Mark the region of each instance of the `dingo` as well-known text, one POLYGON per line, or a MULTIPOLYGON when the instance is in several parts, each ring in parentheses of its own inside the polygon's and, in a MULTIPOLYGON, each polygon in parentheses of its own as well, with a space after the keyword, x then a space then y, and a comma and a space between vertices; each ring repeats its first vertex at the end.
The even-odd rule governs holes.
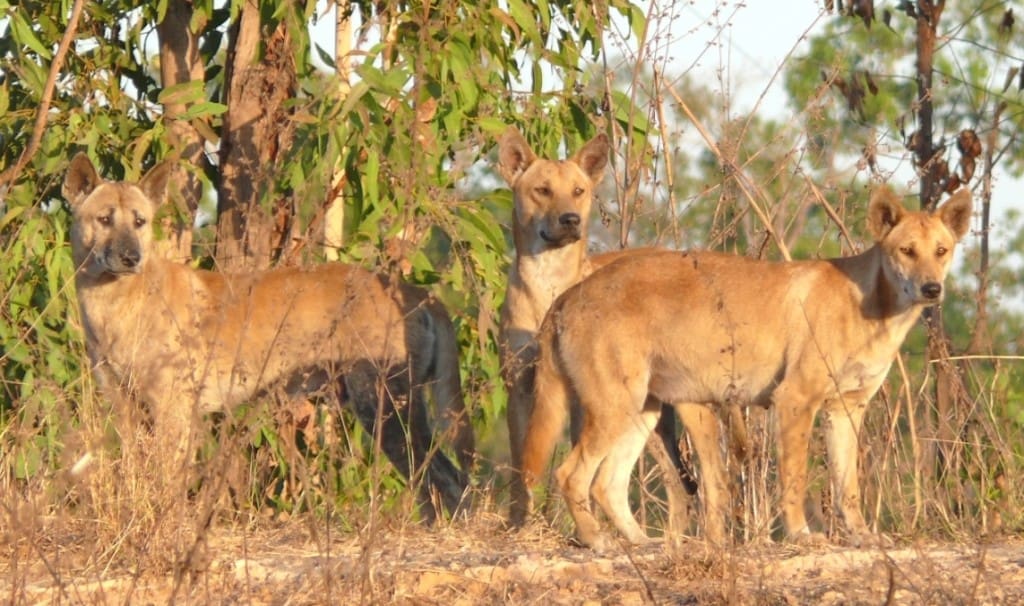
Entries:
MULTIPOLYGON (((569 160, 557 161, 538 158, 517 128, 509 127, 499 141, 498 171, 514 191, 513 237, 516 254, 510 266, 505 303, 502 309, 500 342, 503 376, 509 395, 507 413, 512 463, 516 471, 511 486, 510 522, 522 524, 530 508, 530 496, 519 476, 523 444, 533 400, 533 368, 537 355, 535 336, 548 309, 555 298, 593 270, 625 255, 640 254, 651 249, 639 249, 611 252, 591 257, 587 255, 587 229, 594 188, 603 175, 610 149, 607 137, 601 133, 589 141, 569 160)), ((658 430, 668 454, 654 453, 663 465, 668 458, 692 488, 693 483, 682 466, 675 436, 673 417, 669 410, 658 430)), ((669 493, 680 505, 684 498, 673 493, 669 493)))
MULTIPOLYGON (((862 254, 833 260, 769 262, 710 252, 667 252, 624 258, 596 272, 561 296, 554 304, 538 336, 540 355, 536 371, 536 398, 524 447, 523 470, 528 482, 535 483, 551 455, 572 397, 578 398, 585 417, 579 441, 555 474, 583 543, 601 550, 610 546, 590 507, 591 495, 626 539, 636 544, 648 540, 629 509, 626 490, 630 472, 657 417, 657 410, 645 405, 648 393, 686 410, 735 402, 775 408, 784 527, 792 538, 810 535, 804 511, 810 433, 816 413, 824 407, 830 474, 835 505, 853 541, 871 537, 861 512, 857 467, 858 437, 866 405, 883 381, 902 342, 924 307, 939 303, 956 244, 969 229, 972 197, 963 188, 934 214, 905 210, 892 192, 883 188, 872 197, 867 221, 876 244, 862 254)), ((718 445, 691 433, 702 464, 702 482, 724 482, 718 445)), ((706 495, 708 511, 724 512, 720 492, 706 495)), ((721 515, 708 520, 722 525, 721 515)))
POLYGON ((379 418, 382 449, 403 476, 421 484, 421 513, 429 522, 436 514, 429 494, 435 489, 450 513, 457 509, 468 481, 443 453, 433 451, 423 392, 429 384, 441 408, 461 410, 461 398, 454 333, 446 312, 422 290, 349 265, 330 263, 307 269, 289 268, 233 275, 195 269, 152 256, 152 215, 166 199, 170 162, 152 168, 139 183, 103 181, 88 158, 80 153, 72 161, 62 189, 73 210, 71 241, 77 271, 76 285, 92 367, 101 385, 134 398, 149 409, 156 437, 173 448, 175 466, 187 462, 192 429, 199 414, 228 410, 243 401, 277 393, 346 394, 362 424, 372 433, 379 418))

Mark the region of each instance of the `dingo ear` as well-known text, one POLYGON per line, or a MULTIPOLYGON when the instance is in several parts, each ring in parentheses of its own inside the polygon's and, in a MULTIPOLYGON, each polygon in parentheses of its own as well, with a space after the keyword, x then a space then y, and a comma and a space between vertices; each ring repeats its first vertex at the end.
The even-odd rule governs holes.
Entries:
POLYGON ((76 206, 83 200, 102 182, 92 162, 84 152, 79 152, 72 160, 62 187, 62 194, 72 207, 76 206))
POLYGON ((970 222, 972 211, 972 199, 971 194, 968 188, 962 187, 944 204, 940 208, 938 212, 939 216, 943 222, 955 235, 958 240, 966 234, 970 226, 970 222))
POLYGON ((890 188, 882 186, 872 195, 868 215, 868 224, 870 232, 876 241, 881 241, 902 218, 906 212, 899 199, 890 188))
POLYGON ((499 141, 498 171, 511 187, 522 173, 536 160, 536 156, 523 136, 514 126, 510 126, 502 136, 499 141))
POLYGON ((155 208, 161 206, 165 201, 167 197, 168 184, 171 172, 174 167, 174 162, 171 160, 165 160, 149 170, 139 183, 139 187, 143 192, 153 203, 155 208))
POLYGON ((610 145, 607 136, 603 133, 596 136, 584 145, 577 153, 572 160, 579 165, 595 184, 601 180, 607 162, 610 149, 610 145))

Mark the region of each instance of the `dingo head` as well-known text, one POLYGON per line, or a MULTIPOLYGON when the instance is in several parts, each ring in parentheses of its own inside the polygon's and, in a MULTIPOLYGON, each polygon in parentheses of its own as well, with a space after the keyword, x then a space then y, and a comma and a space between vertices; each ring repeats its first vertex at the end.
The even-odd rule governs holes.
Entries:
POLYGON ((151 169, 138 184, 106 181, 100 178, 93 164, 83 152, 73 158, 61 191, 71 206, 73 213, 71 240, 75 263, 84 274, 94 277, 135 273, 141 272, 150 250, 152 239, 151 221, 156 210, 166 199, 168 180, 172 166, 170 162, 164 162, 151 169))
POLYGON ((932 305, 941 301, 943 293, 943 282, 951 265, 955 244, 968 232, 972 208, 970 191, 963 187, 934 213, 906 210, 892 191, 883 187, 873 195, 869 210, 868 221, 871 232, 883 252, 883 269, 887 282, 897 288, 895 295, 901 307, 913 305, 932 305))
POLYGON ((499 142, 498 171, 513 189, 515 208, 515 245, 520 254, 534 253, 571 244, 586 238, 586 224, 589 214, 595 185, 602 177, 610 149, 607 137, 601 133, 588 142, 570 160, 558 161, 538 158, 516 128, 510 126, 499 142))

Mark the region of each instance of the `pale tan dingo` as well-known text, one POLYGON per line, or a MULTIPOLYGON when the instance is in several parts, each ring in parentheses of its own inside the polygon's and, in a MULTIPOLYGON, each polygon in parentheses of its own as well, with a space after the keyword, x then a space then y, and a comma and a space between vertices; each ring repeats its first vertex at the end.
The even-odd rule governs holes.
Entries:
POLYGON ((103 181, 85 154, 74 157, 62 189, 73 210, 72 247, 77 268, 76 284, 92 366, 101 384, 135 399, 149 410, 155 436, 173 450, 171 474, 178 474, 189 458, 191 434, 200 414, 229 410, 243 401, 278 394, 344 395, 370 432, 380 429, 382 449, 402 475, 421 485, 421 513, 427 521, 436 517, 431 495, 434 490, 450 513, 458 509, 467 480, 442 452, 435 452, 423 392, 429 386, 442 406, 458 411, 462 395, 458 377, 457 347, 451 323, 443 308, 422 290, 349 265, 330 263, 310 268, 282 268, 263 272, 231 275, 196 269, 154 257, 151 224, 155 210, 166 200, 170 162, 152 168, 139 183, 103 181))
MULTIPOLYGON (((545 467, 565 420, 568 400, 577 396, 585 413, 579 442, 555 473, 583 543, 604 550, 612 544, 600 529, 590 505, 591 495, 627 540, 638 544, 648 539, 630 512, 627 496, 628 478, 657 416, 657 410, 645 405, 649 393, 688 410, 734 402, 773 407, 777 420, 781 507, 786 530, 793 539, 811 535, 804 513, 810 431, 820 408, 827 412, 826 439, 834 503, 853 542, 872 538, 861 512, 857 465, 858 438, 866 405, 885 378, 899 347, 924 307, 939 303, 956 244, 970 228, 971 196, 964 188, 933 214, 905 210, 893 193, 883 188, 870 201, 868 224, 876 243, 862 254, 833 260, 770 262, 711 252, 669 252, 619 259, 567 291, 553 306, 539 335, 540 355, 536 372, 536 399, 524 448, 523 467, 527 480, 534 483, 545 467)), ((711 439, 694 443, 702 464, 702 482, 723 482, 720 455, 711 439)), ((709 511, 725 511, 720 492, 707 494, 709 511)))
MULTIPOLYGON (((520 468, 522 448, 533 399, 533 368, 537 354, 535 335, 548 309, 555 298, 593 270, 625 255, 642 254, 650 249, 635 249, 588 256, 587 228, 595 186, 602 178, 610 150, 607 137, 601 134, 588 141, 570 160, 558 161, 539 158, 516 128, 510 126, 499 141, 498 171, 514 191, 514 213, 513 236, 516 254, 510 266, 505 304, 502 309, 500 342, 503 375, 509 395, 507 411, 512 463, 515 470, 520 468)), ((682 473, 671 413, 658 428, 666 451, 653 452, 663 467, 674 466, 682 473)), ((530 508, 530 496, 517 474, 511 485, 510 521, 516 525, 523 523, 530 508)), ((673 507, 680 506, 685 497, 675 493, 668 484, 673 507)))

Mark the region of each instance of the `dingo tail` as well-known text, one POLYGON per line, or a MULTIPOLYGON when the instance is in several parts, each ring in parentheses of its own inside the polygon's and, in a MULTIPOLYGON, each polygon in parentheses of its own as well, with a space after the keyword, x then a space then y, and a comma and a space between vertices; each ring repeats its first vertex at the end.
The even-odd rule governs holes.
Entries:
POLYGON ((453 446, 463 472, 468 473, 473 469, 475 458, 475 439, 470 412, 466 407, 465 400, 461 385, 458 342, 454 326, 443 305, 436 301, 430 301, 431 318, 436 337, 434 345, 434 364, 431 391, 437 411, 442 417, 440 421, 442 427, 448 427, 448 433, 452 435, 453 446))
POLYGON ((572 389, 570 380, 562 371, 559 356, 557 335, 552 322, 545 322, 538 336, 538 341, 540 353, 535 372, 534 404, 532 408, 523 449, 522 468, 523 479, 528 487, 534 486, 542 475, 555 449, 557 441, 561 435, 568 415, 572 389))

